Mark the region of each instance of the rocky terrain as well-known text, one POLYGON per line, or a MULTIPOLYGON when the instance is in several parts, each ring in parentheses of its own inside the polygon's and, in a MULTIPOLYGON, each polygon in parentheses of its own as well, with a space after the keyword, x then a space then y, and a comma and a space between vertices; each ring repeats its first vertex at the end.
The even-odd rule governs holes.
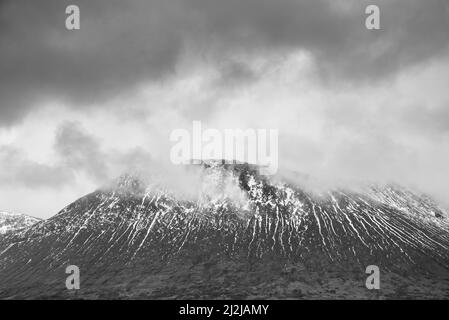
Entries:
POLYGON ((396 185, 370 187, 357 191, 341 189, 315 193, 295 183, 260 176, 255 168, 246 164, 230 165, 214 162, 205 165, 201 171, 203 184, 197 199, 186 199, 159 186, 126 174, 110 186, 95 191, 69 205, 52 218, 15 232, 10 232, 0 236, 0 298, 17 299, 21 298, 134 299, 213 299, 217 298, 260 299, 336 299, 353 298, 370 299, 449 298, 449 214, 431 199, 396 185), (81 270, 81 290, 70 291, 65 288, 65 267, 76 264, 81 270), (367 265, 378 265, 381 272, 381 290, 368 290, 365 286, 367 265))
POLYGON ((17 231, 31 226, 36 223, 40 221, 40 219, 22 214, 17 214, 9 212, 0 211, 0 234, 5 234, 9 232, 17 231))

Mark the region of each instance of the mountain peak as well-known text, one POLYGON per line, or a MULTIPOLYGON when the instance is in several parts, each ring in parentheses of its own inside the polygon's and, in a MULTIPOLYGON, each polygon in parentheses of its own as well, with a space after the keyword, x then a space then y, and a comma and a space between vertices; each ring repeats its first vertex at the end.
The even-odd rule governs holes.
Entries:
POLYGON ((14 213, 6 211, 0 211, 0 234, 5 234, 5 233, 22 229, 29 227, 42 220, 41 219, 29 216, 24 214, 14 213))

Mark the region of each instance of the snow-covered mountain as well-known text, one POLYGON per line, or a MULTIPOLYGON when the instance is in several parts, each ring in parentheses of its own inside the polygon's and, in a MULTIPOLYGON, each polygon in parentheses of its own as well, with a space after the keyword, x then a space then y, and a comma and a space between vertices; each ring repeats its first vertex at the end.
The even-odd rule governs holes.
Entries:
POLYGON ((34 224, 40 221, 40 219, 26 215, 22 214, 18 214, 4 211, 0 211, 0 234, 6 234, 4 233, 15 231, 29 227, 34 224))
POLYGON ((26 229, 0 237, 0 297, 17 297, 152 298, 369 298, 447 297, 449 293, 449 215, 428 197, 417 194, 399 186, 371 187, 363 191, 333 190, 317 193, 285 181, 260 176, 254 167, 243 164, 226 165, 217 162, 204 165, 199 198, 188 200, 165 189, 128 175, 123 176, 111 186, 100 189, 72 203, 52 218, 26 229), (82 283, 80 292, 70 292, 65 287, 65 267, 76 264, 81 270, 82 283), (382 272, 382 290, 370 291, 365 288, 365 267, 376 264, 382 272))

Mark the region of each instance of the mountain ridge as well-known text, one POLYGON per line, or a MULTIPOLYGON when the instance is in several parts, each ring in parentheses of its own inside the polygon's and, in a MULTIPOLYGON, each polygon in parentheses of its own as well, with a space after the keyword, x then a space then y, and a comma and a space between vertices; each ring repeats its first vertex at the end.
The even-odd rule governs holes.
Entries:
POLYGON ((4 234, 8 232, 12 232, 29 227, 42 220, 42 219, 27 215, 18 213, 14 213, 7 211, 0 210, 0 234, 4 234))

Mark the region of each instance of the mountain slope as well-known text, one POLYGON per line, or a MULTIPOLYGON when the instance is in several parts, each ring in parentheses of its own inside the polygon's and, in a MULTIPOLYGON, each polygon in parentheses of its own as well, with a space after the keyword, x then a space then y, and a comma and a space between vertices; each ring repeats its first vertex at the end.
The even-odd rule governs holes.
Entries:
POLYGON ((316 194, 289 183, 271 180, 259 175, 252 166, 211 164, 203 172, 203 187, 199 199, 187 200, 156 186, 149 187, 141 181, 130 176, 123 176, 114 186, 98 190, 74 202, 52 218, 20 232, 7 234, 0 238, 0 297, 67 297, 164 298, 271 297, 321 298, 362 297, 445 297, 449 292, 449 221, 447 213, 426 197, 417 195, 397 186, 370 188, 363 192, 337 190, 316 194), (373 264, 380 267, 386 288, 376 293, 365 289, 365 267, 373 264), (65 289, 65 267, 72 264, 79 266, 82 273, 82 290, 75 293, 65 289))
POLYGON ((40 219, 22 214, 18 214, 2 211, 0 211, 0 234, 4 234, 8 232, 12 232, 29 227, 36 223, 40 221, 40 219))

